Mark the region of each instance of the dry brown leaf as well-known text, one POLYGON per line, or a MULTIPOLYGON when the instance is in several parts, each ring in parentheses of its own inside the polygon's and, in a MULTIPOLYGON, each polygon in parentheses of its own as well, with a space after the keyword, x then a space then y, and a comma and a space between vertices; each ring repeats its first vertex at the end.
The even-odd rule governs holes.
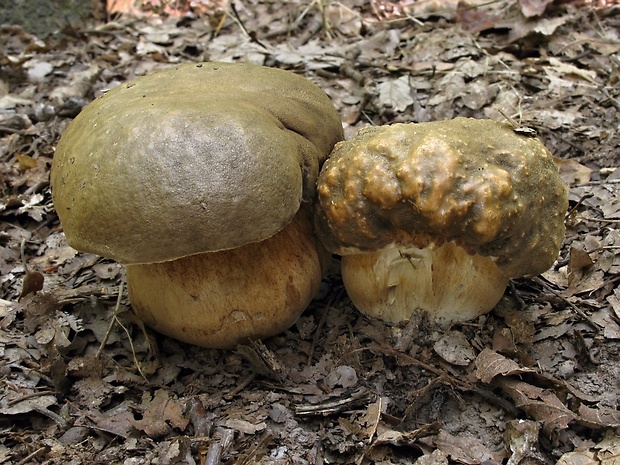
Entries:
POLYGON ((596 457, 596 452, 591 449, 585 450, 579 450, 563 454, 560 458, 556 463, 556 465, 601 465, 600 461, 596 457))
POLYGON ((497 384, 512 398, 516 406, 526 412, 528 416, 535 420, 543 422, 543 428, 548 435, 555 429, 566 429, 570 423, 576 419, 575 414, 566 407, 560 400, 554 392, 511 378, 504 377, 496 380, 497 384))
POLYGON ((558 168, 561 177, 565 184, 569 186, 576 184, 584 184, 590 181, 593 170, 572 159, 562 159, 555 157, 553 159, 555 164, 558 168))
POLYGON ((506 324, 510 327, 511 333, 515 343, 520 344, 531 345, 536 332, 536 328, 534 322, 530 321, 530 316, 526 313, 522 311, 514 311, 508 313, 505 317, 506 324))
POLYGON ((504 441, 507 449, 513 452, 506 465, 517 465, 521 463, 536 463, 536 459, 542 458, 542 454, 540 454, 538 441, 540 426, 540 422, 519 419, 507 422, 504 434, 504 441), (527 461, 528 458, 532 460, 527 461))
POLYGON ((346 36, 355 37, 359 35, 363 24, 361 15, 356 11, 340 3, 333 2, 327 5, 325 9, 325 14, 330 26, 346 36))
POLYGON ((365 414, 360 420, 361 430, 366 441, 370 442, 374 436, 377 430, 381 416, 383 403, 381 398, 377 398, 377 400, 369 404, 365 414))
POLYGON ((599 428, 606 427, 615 428, 620 427, 620 411, 613 409, 602 407, 591 408, 581 404, 578 410, 580 423, 590 428, 599 428))
POLYGON ((256 424, 250 422, 246 420, 241 419, 229 418, 221 425, 227 428, 246 434, 252 435, 258 432, 265 430, 266 424, 263 422, 256 424))
POLYGON ((342 365, 337 367, 330 372, 325 379, 326 385, 333 389, 337 386, 340 386, 346 389, 354 387, 358 382, 358 378, 355 369, 346 365, 342 365))
POLYGON ((425 437, 437 433, 441 426, 437 423, 430 423, 424 425, 417 429, 410 431, 398 431, 388 428, 382 424, 379 425, 377 437, 371 446, 375 447, 388 444, 396 446, 413 446, 419 438, 425 437))
POLYGON ((466 1, 459 1, 455 18, 456 22, 460 24, 465 31, 474 33, 479 32, 493 28, 501 19, 501 17, 490 13, 480 8, 472 8, 466 1))
POLYGON ((490 450, 474 437, 465 437, 455 436, 442 429, 438 435, 435 441, 437 448, 450 457, 454 461, 461 463, 472 465, 483 464, 488 465, 499 464, 490 450))
POLYGON ((609 307, 605 307, 593 312, 591 316, 592 321, 599 325, 602 329, 602 335, 607 339, 620 340, 620 320, 616 317, 615 319, 612 311, 609 307))
POLYGON ((475 374, 477 378, 486 383, 489 383, 498 375, 506 376, 514 374, 528 373, 534 371, 522 367, 514 361, 507 358, 490 349, 486 348, 478 355, 475 361, 475 374))
POLYGON ((19 300, 25 296, 32 293, 39 291, 43 289, 44 282, 44 278, 43 274, 37 271, 31 271, 27 271, 23 279, 22 287, 22 291, 18 299, 19 300))
POLYGON ((447 331, 434 345, 434 350, 439 356, 449 363, 460 366, 468 366, 476 357, 474 350, 466 336, 459 331, 447 331))
POLYGON ((543 15, 546 9, 549 4, 553 3, 554 0, 519 0, 520 7, 523 14, 526 18, 530 18, 535 16, 539 16, 543 15))
POLYGON ((55 404, 57 400, 54 395, 31 396, 20 394, 9 397, 7 394, 0 397, 0 414, 5 415, 14 415, 32 412, 40 412, 55 404), (21 396, 24 400, 19 400, 21 396))
POLYGON ((569 286, 573 286, 583 276, 581 272, 583 269, 591 267, 594 263, 588 253, 583 248, 583 244, 576 243, 571 246, 569 253, 568 274, 569 282, 569 286))
POLYGON ((559 465, 620 465, 620 438, 617 433, 610 430, 606 434, 603 440, 589 448, 583 447, 577 450, 562 455, 556 463, 559 465))
POLYGON ((378 85, 377 89, 379 93, 379 100, 382 105, 391 106, 395 111, 402 112, 410 105, 413 104, 412 92, 409 75, 404 75, 395 79, 390 78, 378 85))
POLYGON ((607 300, 610 304, 614 313, 616 318, 620 320, 620 288, 615 288, 614 291, 614 295, 607 296, 607 300))
MULTIPOLYGON (((125 438, 127 438, 136 431, 133 425, 134 419, 132 412, 126 403, 123 403, 101 414, 94 412, 89 412, 88 418, 83 418, 83 422, 87 426, 91 426, 91 421, 95 421, 96 426, 103 431, 125 438)), ((78 424, 83 423, 81 421, 75 423, 78 424)))
POLYGON ((142 403, 146 407, 141 420, 133 420, 132 425, 138 429, 143 431, 152 438, 162 437, 171 432, 173 427, 183 431, 190 421, 183 416, 183 407, 176 401, 171 399, 167 390, 161 389, 156 392, 152 400, 145 398, 142 403))

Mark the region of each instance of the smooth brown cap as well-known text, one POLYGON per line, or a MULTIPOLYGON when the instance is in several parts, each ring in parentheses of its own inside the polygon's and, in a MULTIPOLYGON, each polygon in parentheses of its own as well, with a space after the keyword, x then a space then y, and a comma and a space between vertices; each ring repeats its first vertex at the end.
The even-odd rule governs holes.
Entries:
POLYGON ((199 63, 178 66, 122 84, 87 106, 69 126, 62 136, 54 156, 51 179, 54 204, 70 245, 77 249, 105 256, 123 263, 149 263, 169 260, 202 252, 230 249, 267 238, 279 231, 293 218, 302 201, 313 199, 319 169, 335 143, 344 137, 338 114, 327 95, 309 80, 286 71, 247 64, 199 63))
POLYGON ((535 275, 548 269, 555 261, 565 233, 564 218, 568 204, 567 191, 548 151, 538 139, 515 133, 511 126, 490 120, 458 118, 453 120, 415 124, 402 124, 364 129, 353 139, 338 143, 322 170, 318 182, 318 210, 316 220, 317 234, 329 250, 342 255, 379 250, 390 245, 411 245, 422 248, 431 243, 441 244, 452 240, 471 253, 493 257, 500 271, 508 277, 535 275))

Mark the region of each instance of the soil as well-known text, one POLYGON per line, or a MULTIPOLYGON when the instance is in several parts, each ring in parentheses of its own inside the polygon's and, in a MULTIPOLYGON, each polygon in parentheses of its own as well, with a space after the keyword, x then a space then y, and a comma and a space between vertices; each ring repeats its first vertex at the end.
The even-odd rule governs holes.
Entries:
POLYGON ((620 82, 620 7, 604 2, 505 1, 473 4, 415 1, 277 2, 254 0, 245 2, 175 2, 139 10, 109 6, 107 21, 65 19, 51 35, 39 38, 17 25, 3 25, 0 36, 0 464, 209 464, 477 464, 620 463, 620 241, 620 82), (290 70, 315 82, 330 96, 341 115, 347 139, 365 126, 450 119, 459 116, 505 120, 533 129, 552 153, 570 194, 566 237, 556 264, 544 275, 514 280, 492 313, 443 331, 422 317, 397 326, 362 316, 348 299, 339 274, 339 259, 335 255, 318 297, 290 329, 268 340, 249 342, 231 350, 210 350, 184 344, 150 331, 133 316, 125 291, 124 269, 112 261, 69 248, 51 200, 49 174, 56 144, 68 123, 91 101, 119 83, 181 63, 205 61, 248 62, 290 70))

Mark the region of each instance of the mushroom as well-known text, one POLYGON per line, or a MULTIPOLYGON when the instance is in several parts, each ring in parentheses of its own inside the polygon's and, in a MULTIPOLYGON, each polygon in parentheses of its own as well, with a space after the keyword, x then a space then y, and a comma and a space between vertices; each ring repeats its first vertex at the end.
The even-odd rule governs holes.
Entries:
POLYGON ((490 311, 502 297, 510 278, 536 275, 548 269, 556 260, 565 232, 563 220, 567 207, 567 190, 559 176, 550 153, 538 139, 516 133, 511 126, 490 120, 458 118, 453 120, 414 124, 401 124, 363 129, 352 139, 338 143, 320 172, 315 223, 318 236, 330 251, 342 255, 342 276, 345 287, 354 305, 365 314, 393 323, 409 320, 416 311, 426 311, 432 320, 443 326, 472 319, 490 311))
POLYGON ((307 306, 318 289, 329 255, 315 237, 311 215, 319 169, 336 142, 343 139, 342 123, 329 98, 309 80, 283 70, 247 64, 201 63, 181 65, 123 83, 91 103, 72 121, 61 137, 54 156, 51 178, 53 200, 69 244, 76 249, 108 257, 127 265, 127 283, 130 300, 136 314, 157 331, 189 343, 215 348, 231 347, 243 339, 269 337, 289 327, 307 306))

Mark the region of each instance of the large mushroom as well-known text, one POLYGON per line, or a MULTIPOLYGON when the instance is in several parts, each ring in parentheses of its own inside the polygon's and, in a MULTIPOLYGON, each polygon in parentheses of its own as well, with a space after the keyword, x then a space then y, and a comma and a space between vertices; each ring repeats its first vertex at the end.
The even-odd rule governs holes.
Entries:
POLYGON ((355 138, 337 144, 319 175, 316 226, 318 236, 330 251, 342 255, 342 274, 345 287, 354 305, 364 313, 394 323, 408 320, 418 310, 426 311, 434 321, 444 326, 472 319, 491 310, 501 298, 510 278, 535 275, 547 270, 555 261, 564 236, 564 217, 567 207, 567 192, 549 152, 537 138, 516 133, 512 126, 490 120, 457 118, 453 120, 414 124, 398 124, 361 130, 355 138))
POLYGON ((216 348, 233 347, 239 340, 272 336, 290 326, 309 303, 319 287, 328 256, 314 235, 311 210, 319 168, 337 141, 343 138, 342 124, 329 98, 309 80, 283 70, 246 64, 202 63, 176 66, 120 85, 86 107, 65 130, 54 155, 51 178, 53 200, 69 244, 78 250, 98 254, 127 265, 127 283, 130 300, 136 314, 157 331, 193 344, 216 348))

